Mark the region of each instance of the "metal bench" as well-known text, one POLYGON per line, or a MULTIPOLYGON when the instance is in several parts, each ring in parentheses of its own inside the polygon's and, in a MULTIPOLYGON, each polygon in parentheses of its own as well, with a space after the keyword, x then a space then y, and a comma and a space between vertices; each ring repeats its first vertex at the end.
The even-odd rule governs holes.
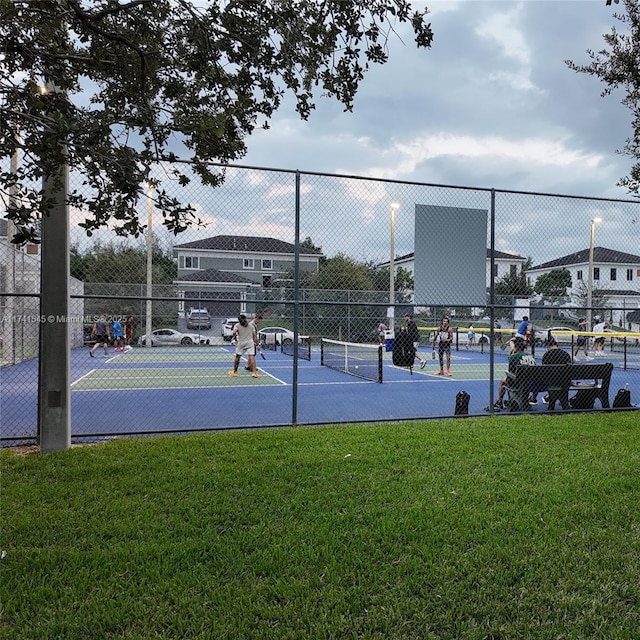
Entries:
POLYGON ((548 409, 553 410, 558 401, 564 410, 570 409, 569 398, 569 392, 576 390, 589 390, 593 394, 592 408, 596 398, 600 403, 602 408, 609 408, 609 388, 613 366, 612 362, 592 364, 545 365, 522 365, 517 368, 515 373, 507 372, 506 390, 509 398, 509 411, 526 411, 530 409, 528 402, 530 393, 547 391, 549 398, 548 409))

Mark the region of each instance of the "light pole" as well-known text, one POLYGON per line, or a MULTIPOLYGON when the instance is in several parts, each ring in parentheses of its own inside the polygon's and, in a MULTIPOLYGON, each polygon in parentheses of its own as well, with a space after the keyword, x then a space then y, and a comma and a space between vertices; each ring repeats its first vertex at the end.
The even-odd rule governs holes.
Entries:
POLYGON ((587 309, 586 314, 587 326, 587 330, 592 331, 592 305, 593 283, 594 259, 595 224, 603 221, 599 216, 591 219, 590 234, 589 263, 588 270, 587 297, 587 309))
POLYGON ((394 264, 395 254, 395 214, 400 205, 396 202, 392 202, 390 205, 391 214, 390 219, 391 234, 390 239, 390 268, 389 291, 389 308, 387 313, 389 321, 389 328, 392 333, 395 329, 395 312, 394 308, 395 296, 394 278, 395 274, 395 268, 394 264))

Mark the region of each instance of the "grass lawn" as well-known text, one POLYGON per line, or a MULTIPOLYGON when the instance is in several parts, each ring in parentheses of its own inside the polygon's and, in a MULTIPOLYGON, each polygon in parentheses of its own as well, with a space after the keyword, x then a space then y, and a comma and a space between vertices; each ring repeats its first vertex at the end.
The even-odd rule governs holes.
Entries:
POLYGON ((600 413, 565 416, 501 416, 414 423, 285 429, 120 440, 43 455, 19 456, 8 450, 0 450, 1 482, 0 547, 7 554, 0 562, 0 638, 391 639, 636 639, 640 637, 640 421, 638 412, 600 413))

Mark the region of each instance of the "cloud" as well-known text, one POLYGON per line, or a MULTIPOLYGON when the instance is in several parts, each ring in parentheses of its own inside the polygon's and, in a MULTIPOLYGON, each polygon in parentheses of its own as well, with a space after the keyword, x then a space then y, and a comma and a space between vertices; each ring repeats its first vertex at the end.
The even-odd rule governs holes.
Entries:
MULTIPOLYGON (((557 167, 597 168, 603 159, 601 155, 570 149, 559 141, 531 138, 517 141, 495 136, 477 137, 443 132, 435 135, 421 135, 412 140, 404 142, 392 142, 389 148, 381 152, 381 157, 386 160, 392 158, 393 162, 373 165, 362 169, 365 176, 395 179, 414 173, 420 164, 440 158, 448 157, 461 161, 480 161, 498 164, 521 164, 529 167, 533 165, 557 167)), ((370 141, 361 139, 357 141, 363 153, 367 152, 370 141)))
POLYGON ((529 66, 532 56, 526 38, 519 25, 522 14, 522 4, 517 4, 515 8, 509 11, 500 11, 491 15, 474 29, 478 36, 496 44, 506 58, 512 59, 524 66, 529 66))

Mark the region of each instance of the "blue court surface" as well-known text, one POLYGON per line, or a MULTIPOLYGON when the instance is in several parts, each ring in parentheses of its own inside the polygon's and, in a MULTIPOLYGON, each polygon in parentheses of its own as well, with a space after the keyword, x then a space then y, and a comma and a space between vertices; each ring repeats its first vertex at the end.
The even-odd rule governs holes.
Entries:
MULTIPOLYGON (((382 383, 369 381, 321 366, 319 349, 314 347, 310 361, 299 360, 295 387, 293 357, 279 352, 265 351, 265 359, 257 358, 260 377, 254 379, 241 361, 237 379, 229 376, 234 356, 233 346, 207 346, 136 348, 124 353, 109 352, 107 359, 97 350, 95 358, 89 358, 88 349, 73 350, 71 361, 72 439, 97 438, 129 434, 149 434, 221 429, 349 422, 453 417, 456 393, 463 389, 471 395, 469 414, 487 415, 484 409, 490 402, 490 360, 488 351, 452 351, 452 377, 437 375, 439 368, 427 348, 422 352, 429 358, 423 370, 417 362, 412 375, 407 368, 394 367, 390 353, 384 353, 382 383)), ((0 369, 0 413, 4 446, 34 439, 37 434, 37 360, 0 369)), ((598 360, 615 362, 610 389, 610 403, 617 389, 629 383, 634 403, 640 398, 640 370, 624 370, 620 354, 609 353, 598 360)), ((506 366, 507 352, 496 350, 494 356, 494 397, 506 366)), ((548 407, 540 402, 532 411, 543 412, 548 407)))

